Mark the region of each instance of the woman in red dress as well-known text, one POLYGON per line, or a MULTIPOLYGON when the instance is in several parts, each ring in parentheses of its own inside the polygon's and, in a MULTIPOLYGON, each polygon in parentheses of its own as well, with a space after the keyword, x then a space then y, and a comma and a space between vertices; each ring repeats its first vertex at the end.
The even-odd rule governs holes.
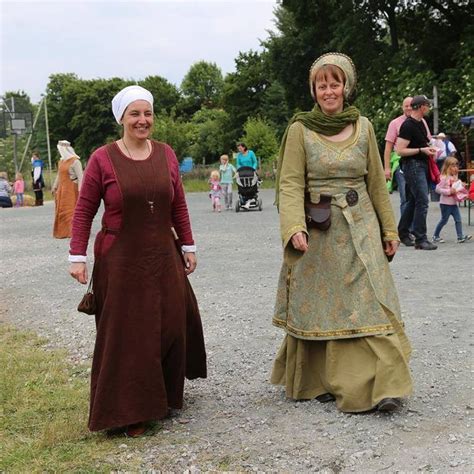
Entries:
POLYGON ((191 332, 187 302, 190 287, 186 277, 196 269, 195 249, 188 212, 175 154, 170 146, 149 139, 153 124, 153 98, 150 92, 138 86, 129 86, 119 92, 111 102, 115 118, 123 127, 123 138, 94 151, 88 163, 73 220, 70 254, 70 274, 81 283, 87 283, 86 251, 92 222, 102 200, 105 207, 101 230, 96 236, 94 250, 93 289, 97 307, 96 314, 97 334, 92 365, 89 428, 93 431, 122 427, 130 437, 145 433, 147 421, 164 418, 170 408, 182 408, 184 378, 206 377, 206 359, 200 319, 196 315, 191 332), (177 249, 175 235, 179 238, 182 256, 177 249))

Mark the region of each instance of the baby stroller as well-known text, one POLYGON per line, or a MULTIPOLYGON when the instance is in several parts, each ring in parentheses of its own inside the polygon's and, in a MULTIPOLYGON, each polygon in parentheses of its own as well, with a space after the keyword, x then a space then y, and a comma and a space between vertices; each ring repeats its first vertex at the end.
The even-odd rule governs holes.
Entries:
POLYGON ((260 186, 261 182, 255 170, 251 167, 242 167, 237 170, 236 182, 238 189, 238 199, 235 206, 235 211, 238 212, 242 209, 251 210, 257 209, 262 212, 262 200, 258 196, 258 187, 260 186))

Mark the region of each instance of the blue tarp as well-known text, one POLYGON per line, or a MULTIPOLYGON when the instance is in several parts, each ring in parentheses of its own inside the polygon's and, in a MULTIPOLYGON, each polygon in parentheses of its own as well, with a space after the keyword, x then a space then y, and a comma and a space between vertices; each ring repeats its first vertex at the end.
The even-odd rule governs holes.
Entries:
POLYGON ((461 117, 460 121, 462 125, 470 128, 474 128, 474 115, 470 115, 470 116, 461 117))
POLYGON ((179 168, 180 170, 180 172, 184 173, 192 171, 193 167, 193 158, 191 157, 184 157, 182 161, 179 168))

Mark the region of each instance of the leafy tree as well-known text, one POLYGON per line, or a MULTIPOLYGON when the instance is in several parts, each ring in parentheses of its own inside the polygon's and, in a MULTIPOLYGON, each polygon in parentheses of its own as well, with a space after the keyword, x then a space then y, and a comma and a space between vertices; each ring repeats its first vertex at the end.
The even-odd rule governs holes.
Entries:
POLYGON ((260 160, 264 160, 269 161, 274 159, 277 157, 279 146, 274 128, 265 121, 259 118, 249 118, 244 126, 244 134, 240 140, 245 143, 247 147, 252 149, 260 160))
POLYGON ((190 143, 195 135, 194 125, 188 122, 179 121, 175 116, 162 113, 155 116, 154 125, 152 136, 156 140, 164 142, 170 145, 174 150, 177 156, 180 160, 189 153, 190 143))
POLYGON ((240 53, 235 60, 236 68, 236 72, 228 74, 225 79, 223 97, 223 104, 230 117, 230 132, 236 137, 241 135, 243 131, 243 126, 248 117, 255 116, 262 113, 262 109, 266 100, 271 102, 272 98, 265 95, 270 84, 269 69, 266 63, 265 55, 250 50, 248 53, 240 53))
POLYGON ((199 61, 191 66, 184 78, 181 84, 181 90, 185 99, 185 112, 192 114, 202 107, 213 108, 219 106, 223 87, 223 77, 220 68, 214 63, 209 63, 205 61, 199 61))
POLYGON ((154 107, 155 113, 161 114, 165 111, 168 115, 171 111, 178 103, 181 98, 180 92, 176 86, 168 81, 164 78, 159 76, 148 76, 143 80, 137 83, 151 92, 154 98, 154 107))

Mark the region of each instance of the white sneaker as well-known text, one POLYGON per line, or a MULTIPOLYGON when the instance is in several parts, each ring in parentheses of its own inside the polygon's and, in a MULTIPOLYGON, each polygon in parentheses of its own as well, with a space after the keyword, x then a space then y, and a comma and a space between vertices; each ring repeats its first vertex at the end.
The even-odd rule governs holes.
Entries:
POLYGON ((248 201, 244 204, 240 207, 242 207, 248 209, 250 208, 250 200, 248 201))

